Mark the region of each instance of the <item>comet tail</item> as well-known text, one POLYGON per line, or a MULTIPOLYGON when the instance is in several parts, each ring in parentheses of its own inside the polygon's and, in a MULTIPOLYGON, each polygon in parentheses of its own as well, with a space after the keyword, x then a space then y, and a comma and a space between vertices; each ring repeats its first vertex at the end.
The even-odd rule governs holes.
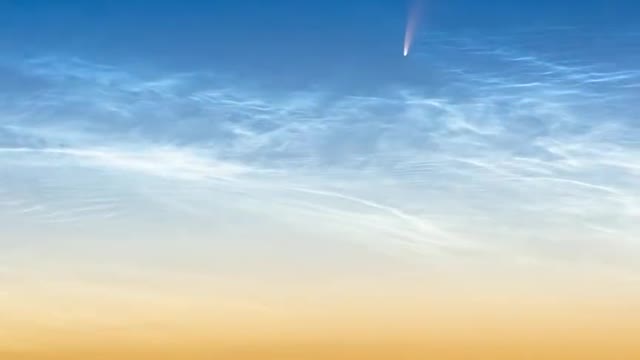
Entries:
POLYGON ((422 4, 422 0, 413 0, 409 10, 409 14, 405 33, 404 44, 404 50, 403 55, 406 57, 409 53, 414 40, 416 30, 418 26, 420 19, 422 4))

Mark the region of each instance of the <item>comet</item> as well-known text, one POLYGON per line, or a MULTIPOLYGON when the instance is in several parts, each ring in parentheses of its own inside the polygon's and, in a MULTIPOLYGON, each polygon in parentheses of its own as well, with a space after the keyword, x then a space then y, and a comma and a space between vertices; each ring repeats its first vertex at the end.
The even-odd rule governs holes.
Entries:
POLYGON ((414 41, 416 31, 420 22, 422 11, 423 0, 411 0, 406 28, 405 33, 404 41, 403 56, 406 57, 409 55, 412 45, 414 41))

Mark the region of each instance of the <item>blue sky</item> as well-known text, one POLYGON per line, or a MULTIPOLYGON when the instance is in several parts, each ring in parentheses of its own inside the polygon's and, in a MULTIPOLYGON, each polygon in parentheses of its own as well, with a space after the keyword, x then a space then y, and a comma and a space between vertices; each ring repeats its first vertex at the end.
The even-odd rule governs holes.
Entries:
POLYGON ((401 57, 407 4, 397 1, 251 1, 189 2, 76 2, 26 1, 2 2, 0 18, 0 164, 0 223, 10 230, 0 244, 21 253, 54 251, 80 259, 112 252, 113 259, 161 261, 210 263, 203 254, 245 261, 246 249, 260 259, 259 249, 268 248, 297 266, 301 256, 323 253, 318 269, 338 258, 346 268, 362 255, 375 265, 380 253, 455 266, 467 262, 521 264, 584 264, 637 270, 631 258, 640 253, 638 215, 640 211, 640 157, 637 95, 640 84, 640 46, 636 4, 610 1, 551 2, 495 1, 429 1, 420 33, 410 57, 401 57), (110 238, 129 238, 128 245, 114 244, 110 238), (247 218, 258 225, 244 228, 247 218), (292 245, 283 239, 304 239, 292 245))
MULTIPOLYGON (((406 16, 407 2, 383 0, 365 1, 295 1, 289 0, 265 1, 157 1, 151 5, 145 1, 94 1, 90 3, 79 1, 29 1, 3 2, 1 15, 5 46, 29 53, 47 51, 65 52, 109 59, 151 59, 160 64, 190 69, 224 68, 232 71, 266 77, 270 75, 283 77, 296 86, 306 86, 319 78, 344 78, 345 74, 367 72, 358 79, 368 78, 374 73, 390 73, 390 79, 406 80, 415 76, 416 71, 404 71, 405 65, 397 54, 406 16)), ((637 6, 631 1, 566 1, 559 5, 553 1, 432 1, 427 1, 423 30, 450 31, 506 32, 518 28, 574 25, 602 31, 622 29, 637 22, 637 6)))

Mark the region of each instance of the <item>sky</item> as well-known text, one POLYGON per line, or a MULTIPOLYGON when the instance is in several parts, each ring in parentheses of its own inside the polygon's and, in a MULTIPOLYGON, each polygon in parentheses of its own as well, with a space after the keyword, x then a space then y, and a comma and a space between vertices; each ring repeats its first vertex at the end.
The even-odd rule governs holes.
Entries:
MULTIPOLYGON (((205 330, 215 334, 223 327, 242 339, 252 327, 257 340, 278 322, 282 334, 317 333, 299 323, 327 323, 324 333, 342 334, 333 319, 361 309, 363 322, 387 335, 382 319, 393 318, 401 328, 422 315, 420 301, 435 301, 453 317, 435 321, 458 330, 467 325, 458 314, 475 312, 477 303, 485 302, 489 320, 513 296, 554 320, 563 306, 580 310, 584 304, 637 304, 640 245, 640 126, 638 98, 640 86, 640 6, 630 1, 512 1, 426 0, 419 29, 409 57, 401 56, 409 2, 399 1, 101 1, 25 1, 0 3, 0 278, 8 285, 2 293, 0 318, 15 328, 0 332, 10 351, 31 351, 30 344, 94 344, 85 333, 104 333, 125 342, 149 331, 149 322, 163 329, 191 329, 193 342, 205 330), (551 311, 539 309, 549 302, 559 305, 551 311)), ((607 319, 624 329, 629 317, 607 319)), ((512 300, 513 312, 525 312, 512 300)))

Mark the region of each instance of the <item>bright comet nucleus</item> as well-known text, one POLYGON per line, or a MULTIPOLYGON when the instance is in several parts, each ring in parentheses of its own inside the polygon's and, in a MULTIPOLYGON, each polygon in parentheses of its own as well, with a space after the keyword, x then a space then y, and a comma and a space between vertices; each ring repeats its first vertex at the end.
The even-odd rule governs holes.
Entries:
POLYGON ((404 50, 403 54, 405 57, 409 54, 415 35, 416 30, 419 23, 422 5, 422 0, 413 0, 410 7, 408 19, 405 33, 404 42, 404 50))

